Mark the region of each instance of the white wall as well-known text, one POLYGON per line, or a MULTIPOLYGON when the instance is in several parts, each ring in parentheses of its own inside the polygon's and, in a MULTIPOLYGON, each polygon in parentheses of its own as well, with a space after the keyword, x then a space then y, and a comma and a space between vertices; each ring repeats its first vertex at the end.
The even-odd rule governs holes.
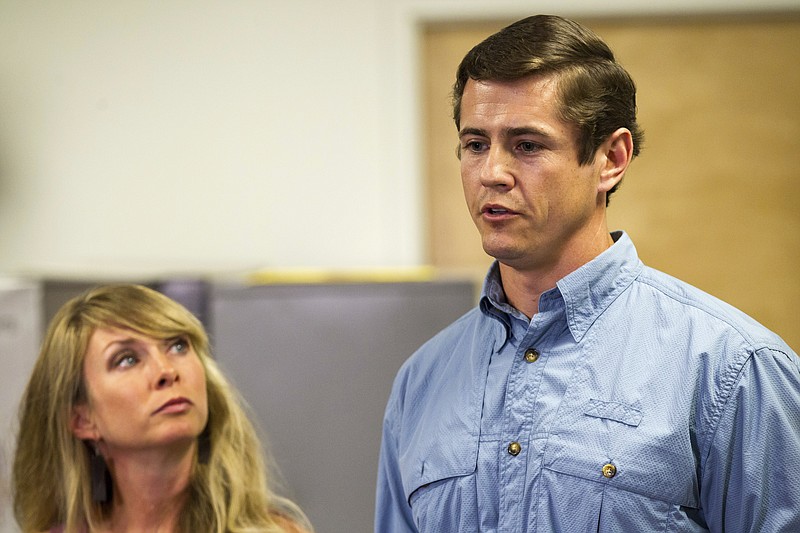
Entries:
MULTIPOLYGON (((89 277, 219 273, 266 267, 391 267, 423 264, 422 235, 425 221, 419 194, 415 44, 417 23, 428 19, 524 15, 531 7, 528 1, 496 2, 444 0, 305 0, 165 1, 121 0, 0 0, 0 273, 89 277)), ((616 3, 616 13, 637 12, 797 8, 798 1, 718 0, 628 2, 616 3)), ((538 3, 538 10, 568 14, 609 13, 590 0, 538 3)))
POLYGON ((378 264, 415 262, 413 196, 405 191, 387 161, 389 126, 383 120, 391 104, 382 97, 381 84, 391 67, 380 61, 387 43, 380 31, 379 3, 361 0, 262 2, 88 0, 84 1, 2 2, 0 12, 0 271, 131 274, 153 270, 196 270, 305 265, 378 264))

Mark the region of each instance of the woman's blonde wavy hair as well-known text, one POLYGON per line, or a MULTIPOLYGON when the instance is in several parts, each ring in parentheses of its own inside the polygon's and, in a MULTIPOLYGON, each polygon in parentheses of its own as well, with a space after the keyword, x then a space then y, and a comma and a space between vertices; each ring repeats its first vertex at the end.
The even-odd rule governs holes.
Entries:
POLYGON ((95 288, 67 302, 51 321, 20 406, 19 429, 12 479, 15 518, 24 532, 43 531, 62 524, 66 533, 76 533, 95 529, 106 517, 111 505, 92 502, 90 471, 90 448, 72 434, 69 423, 74 407, 86 401, 86 385, 83 378, 83 362, 91 335, 99 327, 121 327, 158 339, 186 336, 200 359, 206 374, 209 420, 201 435, 186 506, 181 515, 180 527, 183 532, 212 532, 217 533, 307 531, 312 529, 302 511, 290 501, 277 495, 268 483, 265 456, 255 430, 245 413, 243 403, 210 355, 208 338, 201 323, 184 307, 158 292, 143 286, 123 284, 95 288))

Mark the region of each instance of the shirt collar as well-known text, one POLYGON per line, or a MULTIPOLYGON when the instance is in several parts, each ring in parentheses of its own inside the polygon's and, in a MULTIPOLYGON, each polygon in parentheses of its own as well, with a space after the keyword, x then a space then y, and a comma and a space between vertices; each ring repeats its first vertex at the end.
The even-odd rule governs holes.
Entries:
POLYGON ((481 310, 484 314, 498 318, 508 329, 510 326, 510 319, 508 315, 515 311, 507 301, 502 284, 498 261, 494 261, 490 267, 484 281, 482 293, 479 304, 481 310))
POLYGON ((568 325, 575 340, 579 342, 595 321, 618 296, 630 285, 639 274, 643 267, 633 243, 626 233, 620 231, 612 233, 614 244, 595 258, 557 282, 557 287, 565 302, 568 325))
MULTIPOLYGON (((611 303, 629 286, 642 270, 643 264, 638 257, 634 244, 624 231, 611 233, 614 244, 592 260, 558 281, 555 291, 563 298, 566 310, 566 315, 569 329, 576 342, 580 341, 594 322, 611 303)), ((500 318, 507 325, 510 321, 506 315, 509 305, 506 300, 501 281, 498 262, 494 262, 490 268, 484 283, 480 305, 483 312, 500 318)))

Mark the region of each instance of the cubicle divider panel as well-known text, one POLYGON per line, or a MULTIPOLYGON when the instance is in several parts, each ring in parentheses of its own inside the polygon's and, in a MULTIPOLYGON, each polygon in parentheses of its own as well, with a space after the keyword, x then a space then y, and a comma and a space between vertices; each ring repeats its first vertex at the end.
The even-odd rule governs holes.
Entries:
POLYGON ((475 304, 475 285, 465 282, 360 283, 332 285, 212 286, 210 298, 210 323, 214 355, 242 393, 254 413, 285 480, 288 493, 305 509, 318 531, 327 533, 372 531, 375 483, 383 413, 396 370, 420 345, 475 304))

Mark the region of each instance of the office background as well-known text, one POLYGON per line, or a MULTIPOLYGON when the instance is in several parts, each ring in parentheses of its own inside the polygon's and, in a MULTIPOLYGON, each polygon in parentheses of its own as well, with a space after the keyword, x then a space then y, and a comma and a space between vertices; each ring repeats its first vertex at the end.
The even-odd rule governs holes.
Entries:
MULTIPOLYGON (((281 463, 290 489, 323 531, 342 531, 343 515, 355 521, 353 531, 367 531, 372 504, 370 479, 378 456, 356 447, 360 460, 340 459, 354 474, 320 482, 318 491, 332 483, 353 498, 314 492, 314 457, 326 443, 346 449, 344 437, 374 443, 390 376, 412 347, 467 306, 472 287, 449 279, 476 281, 487 261, 463 212, 453 152, 456 138, 447 114, 447 91, 455 64, 468 47, 509 21, 531 13, 531 2, 452 0, 237 1, 0 1, 0 278, 0 359, 7 367, 1 379, 0 434, 9 453, 11 419, 48 313, 44 301, 62 287, 72 289, 89 280, 212 279, 209 293, 219 328, 237 335, 235 313, 251 307, 230 304, 231 298, 262 301, 265 325, 294 301, 315 303, 290 309, 302 318, 334 295, 340 302, 384 302, 364 325, 372 336, 358 344, 339 335, 308 339, 299 335, 275 343, 282 353, 267 358, 262 349, 219 357, 263 358, 263 381, 269 383, 275 368, 292 369, 291 359, 321 352, 321 342, 330 341, 325 368, 336 377, 329 386, 360 391, 375 382, 370 396, 346 405, 366 408, 360 429, 346 424, 317 447, 282 441, 294 394, 304 410, 322 404, 308 394, 309 378, 292 373, 271 403, 241 377, 281 463), (433 264, 446 300, 424 300, 417 283, 377 287, 367 284, 265 287, 242 286, 250 272, 313 270, 405 273, 433 264), (356 345, 370 363, 347 357, 356 345), (380 332, 402 321, 401 335, 380 332), (412 311, 434 310, 420 322, 412 311), (376 349, 383 335, 392 349, 376 349)), ((780 333, 797 349, 800 334, 790 306, 800 297, 800 178, 800 113, 796 97, 800 88, 799 1, 621 1, 610 7, 588 1, 539 2, 535 9, 579 18, 605 36, 639 83, 641 116, 648 143, 610 209, 612 225, 630 230, 645 260, 734 303, 780 333)), ((0 488, 0 532, 15 530, 0 488)), ((8 477, 7 465, 0 461, 0 480, 8 477)))

